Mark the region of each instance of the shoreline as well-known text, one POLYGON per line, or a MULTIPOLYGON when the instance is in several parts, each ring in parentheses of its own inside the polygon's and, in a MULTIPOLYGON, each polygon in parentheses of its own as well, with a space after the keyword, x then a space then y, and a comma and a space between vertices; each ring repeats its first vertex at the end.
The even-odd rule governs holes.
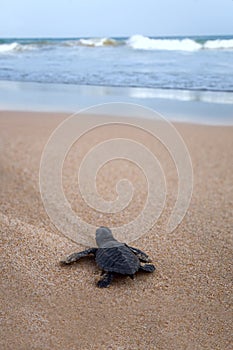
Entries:
POLYGON ((131 103, 140 105, 157 111, 167 119, 172 122, 182 122, 209 125, 233 125, 233 93, 228 92, 224 93, 203 91, 171 90, 140 88, 125 88, 106 86, 74 85, 70 84, 51 84, 10 81, 0 81, 0 110, 26 111, 64 113, 74 113, 83 109, 96 105, 114 102, 131 103))

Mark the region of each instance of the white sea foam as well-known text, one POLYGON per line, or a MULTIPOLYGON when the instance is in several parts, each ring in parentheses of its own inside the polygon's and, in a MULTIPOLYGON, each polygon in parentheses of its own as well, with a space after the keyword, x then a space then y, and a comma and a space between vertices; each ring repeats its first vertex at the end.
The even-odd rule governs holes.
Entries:
POLYGON ((227 39, 209 40, 204 43, 199 43, 194 40, 189 38, 181 39, 153 39, 145 36, 139 35, 134 35, 127 40, 127 45, 134 49, 147 50, 156 50, 189 51, 194 51, 204 49, 233 49, 233 39, 227 39))
POLYGON ((89 39, 80 39, 80 44, 84 46, 96 47, 103 46, 115 46, 117 45, 117 41, 111 38, 93 38, 89 39))
POLYGON ((191 38, 177 39, 157 39, 139 35, 133 35, 128 40, 120 39, 115 39, 107 37, 103 38, 86 38, 60 41, 54 42, 51 40, 37 40, 29 42, 16 42, 0 44, 0 53, 6 53, 24 51, 37 50, 51 48, 55 49, 61 46, 75 47, 79 46, 90 47, 100 47, 125 45, 133 49, 142 50, 161 50, 180 51, 184 51, 213 50, 233 50, 233 39, 215 39, 199 42, 191 38))
POLYGON ((222 40, 219 39, 215 40, 210 40, 206 41, 203 45, 204 48, 209 49, 233 49, 233 39, 228 39, 222 40))
POLYGON ((30 44, 26 45, 22 45, 16 42, 12 42, 14 43, 4 44, 0 44, 0 53, 8 53, 16 51, 25 51, 32 50, 36 49, 36 45, 30 44))
POLYGON ((140 35, 134 35, 127 40, 127 44, 134 49, 151 50, 172 50, 193 51, 198 50, 202 48, 202 45, 198 43, 191 39, 153 39, 140 35))
POLYGON ((6 44, 1 44, 0 47, 0 53, 2 53, 12 51, 17 49, 17 47, 21 44, 16 43, 18 42, 12 42, 14 43, 6 44))

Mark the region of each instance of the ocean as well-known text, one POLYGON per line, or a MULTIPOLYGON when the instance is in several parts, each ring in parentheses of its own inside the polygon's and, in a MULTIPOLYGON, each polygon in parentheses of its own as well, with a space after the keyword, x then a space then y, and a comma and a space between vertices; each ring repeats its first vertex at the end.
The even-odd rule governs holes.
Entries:
POLYGON ((88 108, 94 105, 112 102, 134 103, 151 108, 162 114, 170 120, 200 123, 233 125, 233 36, 214 36, 151 38, 140 35, 135 35, 128 38, 70 38, 0 39, 0 110, 29 110, 64 112, 74 113, 84 108, 88 108))
POLYGON ((47 39, 43 38, 31 39, 0 39, 0 80, 30 82, 87 85, 121 87, 131 87, 170 90, 233 92, 233 36, 212 36, 151 38, 140 35, 135 35, 128 38, 71 38, 47 39))

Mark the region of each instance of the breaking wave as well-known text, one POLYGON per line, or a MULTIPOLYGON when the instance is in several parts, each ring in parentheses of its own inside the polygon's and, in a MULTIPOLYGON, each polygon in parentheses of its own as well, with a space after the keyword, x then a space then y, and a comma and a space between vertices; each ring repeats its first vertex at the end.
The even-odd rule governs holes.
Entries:
POLYGON ((36 49, 36 45, 30 44, 27 45, 18 43, 16 42, 12 42, 14 43, 4 44, 0 44, 0 53, 7 53, 17 51, 17 52, 22 51, 34 50, 36 49))
POLYGON ((10 44, 1 44, 0 47, 0 52, 4 52, 2 53, 7 52, 17 50, 21 45, 15 42, 14 42, 10 44))
POLYGON ((25 42, 16 42, 6 43, 0 44, 0 53, 6 53, 32 50, 39 49, 53 48, 60 47, 75 47, 79 46, 94 47, 113 46, 117 46, 123 43, 117 40, 110 38, 92 38, 90 39, 85 39, 63 40, 52 40, 54 39, 48 40, 36 40, 29 43, 25 42))
POLYGON ((223 39, 213 40, 208 40, 202 43, 195 40, 189 38, 179 39, 155 39, 140 35, 135 35, 130 37, 126 42, 128 46, 134 49, 143 50, 160 50, 183 51, 195 51, 203 49, 233 49, 233 39, 229 39, 221 40, 223 39))
POLYGON ((117 46, 121 44, 119 41, 111 38, 93 38, 89 39, 83 38, 84 39, 68 40, 64 41, 59 45, 64 46, 75 47, 79 46, 94 47, 113 46, 117 46))
POLYGON ((198 43, 191 39, 181 39, 183 40, 177 39, 150 39, 150 38, 139 35, 133 35, 127 42, 128 45, 134 49, 149 50, 172 50, 193 51, 198 50, 201 48, 201 44, 198 43))
POLYGON ((229 39, 223 40, 218 39, 216 40, 209 40, 204 43, 204 45, 203 45, 205 49, 233 49, 233 39, 229 39))
POLYGON ((95 38, 91 39, 80 39, 79 41, 80 45, 85 46, 93 47, 104 46, 116 46, 120 44, 120 42, 114 39, 110 38, 98 38, 94 39, 95 38))
POLYGON ((123 38, 113 38, 109 37, 101 38, 89 38, 57 39, 19 39, 10 41, 0 40, 0 53, 6 53, 35 50, 47 50, 65 47, 73 48, 80 47, 90 47, 90 48, 123 46, 136 50, 159 50, 182 51, 214 50, 233 50, 233 38, 227 38, 211 39, 207 38, 203 40, 191 38, 151 38, 141 35, 134 35, 127 39, 123 38))

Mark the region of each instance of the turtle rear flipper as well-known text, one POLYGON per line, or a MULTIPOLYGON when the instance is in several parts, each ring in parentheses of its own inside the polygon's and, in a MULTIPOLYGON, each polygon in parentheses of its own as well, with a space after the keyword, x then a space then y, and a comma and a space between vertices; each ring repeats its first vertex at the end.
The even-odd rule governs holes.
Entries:
POLYGON ((109 287, 109 286, 111 283, 113 279, 113 273, 109 272, 104 272, 103 275, 103 277, 99 280, 97 284, 99 288, 105 288, 109 287))
POLYGON ((129 246, 126 244, 125 244, 138 258, 140 261, 145 262, 151 262, 151 260, 148 255, 139 249, 138 249, 134 247, 129 246))
POLYGON ((139 270, 141 271, 150 272, 150 273, 154 272, 156 268, 155 267, 153 264, 146 264, 144 265, 140 265, 140 266, 139 270))

